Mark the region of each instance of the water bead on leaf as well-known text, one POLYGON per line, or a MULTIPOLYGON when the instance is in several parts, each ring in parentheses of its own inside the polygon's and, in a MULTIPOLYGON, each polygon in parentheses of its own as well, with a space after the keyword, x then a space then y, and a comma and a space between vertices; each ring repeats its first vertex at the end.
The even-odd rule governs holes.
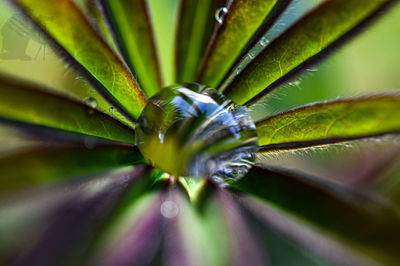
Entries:
POLYGON ((84 103, 93 108, 97 108, 98 104, 96 99, 91 97, 88 97, 84 99, 84 103))
POLYGON ((217 9, 215 14, 215 18, 218 23, 221 24, 223 23, 224 17, 228 11, 229 10, 225 7, 220 7, 222 8, 217 9))
POLYGON ((255 126, 245 107, 236 105, 215 90, 198 84, 193 83, 172 86, 164 89, 150 99, 138 121, 138 126, 136 130, 137 144, 143 155, 156 167, 174 176, 203 177, 218 177, 223 180, 236 180, 245 175, 254 162, 258 146, 256 130, 255 126))

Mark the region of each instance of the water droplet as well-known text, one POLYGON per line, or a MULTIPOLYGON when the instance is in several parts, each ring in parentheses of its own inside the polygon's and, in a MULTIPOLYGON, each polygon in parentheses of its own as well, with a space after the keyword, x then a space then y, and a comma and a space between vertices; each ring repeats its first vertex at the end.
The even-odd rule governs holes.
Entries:
POLYGON ((97 108, 98 104, 96 99, 91 97, 88 97, 84 99, 84 103, 93 108, 97 108))
POLYGON ((109 106, 109 113, 112 114, 115 112, 115 107, 111 106, 110 108, 109 106))
POLYGON ((248 54, 249 59, 251 60, 255 58, 255 56, 253 52, 251 50, 248 54))
POLYGON ((228 11, 229 10, 225 7, 220 7, 222 8, 217 9, 215 14, 215 18, 218 23, 221 24, 223 23, 224 17, 228 11))
POLYGON ((161 214, 166 218, 170 219, 174 218, 178 215, 179 211, 179 207, 178 206, 174 201, 166 200, 161 204, 160 209, 161 214))
POLYGON ((264 35, 260 40, 259 42, 262 47, 266 47, 269 43, 270 42, 264 35))
POLYGON ((199 177, 206 177, 215 181, 220 180, 236 180, 244 176, 252 166, 255 160, 255 155, 258 150, 258 143, 255 125, 247 111, 246 107, 233 104, 229 99, 215 90, 202 85, 193 83, 189 84, 175 85, 164 89, 150 99, 138 121, 136 132, 137 145, 145 158, 155 167, 174 176, 199 177))
POLYGON ((301 80, 296 80, 288 82, 288 85, 291 86, 299 86, 301 84, 301 80))

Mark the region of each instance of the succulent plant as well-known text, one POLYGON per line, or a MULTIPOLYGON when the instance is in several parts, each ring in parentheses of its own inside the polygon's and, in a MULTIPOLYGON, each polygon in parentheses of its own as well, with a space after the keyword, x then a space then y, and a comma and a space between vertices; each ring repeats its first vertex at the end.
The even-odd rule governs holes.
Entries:
MULTIPOLYGON (((1 181, 0 186, 0 265, 313 265, 397 265, 400 258, 400 217, 396 200, 370 188, 388 163, 361 180, 344 177, 328 179, 272 165, 271 157, 284 153, 304 152, 338 145, 349 145, 352 149, 359 140, 377 141, 394 138, 400 131, 400 94, 396 92, 333 100, 309 104, 272 115, 254 112, 254 106, 303 72, 312 67, 399 1, 391 0, 325 0, 288 25, 278 34, 271 34, 271 30, 296 0, 180 0, 176 31, 163 33, 175 37, 175 47, 166 47, 174 54, 173 67, 161 62, 159 48, 163 44, 154 30, 155 16, 149 12, 149 2, 145 0, 76 0, 12 0, 14 6, 29 18, 69 65, 75 68, 99 92, 96 97, 87 97, 81 101, 62 93, 4 75, 0 75, 0 123, 8 126, 21 138, 36 145, 0 156, 1 181), (99 102, 108 107, 105 111, 98 107, 99 102)), ((398 146, 392 145, 390 159, 400 154, 398 146)), ((392 185, 399 182, 391 178, 392 185)))

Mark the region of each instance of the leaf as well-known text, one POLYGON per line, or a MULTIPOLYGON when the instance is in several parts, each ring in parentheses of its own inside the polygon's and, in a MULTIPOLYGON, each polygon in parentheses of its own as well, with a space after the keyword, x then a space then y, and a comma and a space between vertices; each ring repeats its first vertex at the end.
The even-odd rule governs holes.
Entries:
POLYGON ((264 32, 270 27, 282 10, 290 2, 286 0, 266 0, 262 1, 254 0, 245 0, 243 1, 231 1, 227 12, 223 18, 223 23, 217 29, 211 42, 199 74, 199 79, 202 83, 214 88, 218 86, 236 61, 238 60, 240 55, 244 52, 252 39, 258 35, 257 33, 264 32))
POLYGON ((17 204, 7 205, 0 210, 10 221, 14 220, 18 223, 0 224, 0 230, 5 237, 0 240, 0 254, 4 254, 17 265, 76 265, 93 239, 94 235, 104 223, 108 216, 119 201, 129 190, 132 186, 136 185, 138 177, 143 174, 145 167, 139 166, 133 169, 131 167, 94 175, 71 184, 60 184, 43 191, 39 191, 35 194, 29 195, 23 200, 18 199, 17 204), (20 240, 19 248, 14 248, 8 243, 4 243, 2 250, 1 243, 10 239, 13 243, 15 234, 20 234, 20 230, 26 235, 20 235, 16 241, 20 240), (19 215, 15 215, 20 207, 25 205, 27 210, 19 215))
MULTIPOLYGON (((182 195, 181 191, 176 190, 174 197, 167 199, 174 202, 179 208, 178 216, 171 218, 171 226, 174 226, 174 235, 178 236, 182 252, 188 260, 190 265, 230 265, 229 242, 228 234, 224 221, 223 210, 217 201, 215 187, 211 187, 209 182, 205 192, 206 194, 204 198, 201 202, 192 203, 182 195)), ((182 265, 176 261, 172 261, 171 265, 182 265)))
POLYGON ((188 1, 180 0, 179 22, 178 25, 176 58, 177 64, 177 82, 192 82, 196 79, 196 75, 210 39, 216 25, 215 14, 217 9, 224 6, 227 0, 200 0, 188 1))
POLYGON ((74 4, 72 0, 61 0, 57 1, 47 0, 40 1, 28 0, 13 0, 19 5, 60 45, 59 49, 63 50, 81 67, 94 78, 95 83, 100 86, 102 92, 110 101, 115 102, 123 108, 132 118, 137 119, 146 103, 146 99, 140 90, 135 80, 126 66, 112 50, 99 34, 87 20, 78 7, 74 4))
POLYGON ((80 7, 81 9, 89 19, 90 21, 100 33, 103 37, 109 43, 112 48, 114 52, 118 53, 120 55, 116 44, 113 38, 113 33, 110 28, 105 17, 102 6, 100 6, 98 0, 74 0, 80 7))
POLYGON ((292 77, 300 71, 315 63, 328 53, 341 44, 388 7, 398 1, 392 0, 326 0, 314 10, 309 13, 276 39, 273 40, 228 86, 224 92, 231 99, 238 104, 251 104, 261 97, 292 77))
POLYGON ((251 228, 260 240, 262 246, 267 250, 270 259, 271 265, 301 265, 305 266, 318 265, 376 265, 377 261, 372 261, 368 258, 345 245, 341 242, 336 241, 331 236, 324 233, 324 232, 306 224, 296 217, 287 213, 272 205, 250 197, 239 197, 245 209, 244 213, 250 224, 251 228))
POLYGON ((177 25, 177 15, 179 0, 146 0, 148 5, 151 19, 151 24, 153 27, 157 52, 161 67, 160 66, 162 77, 163 87, 176 83, 175 79, 176 75, 175 54, 175 44, 177 25))
POLYGON ((301 219, 322 230, 328 235, 333 235, 338 241, 343 241, 352 247, 384 263, 392 264, 399 260, 400 234, 400 218, 395 210, 380 199, 376 199, 372 194, 367 195, 354 193, 350 190, 326 181, 320 181, 316 178, 287 172, 264 169, 253 167, 247 176, 232 185, 239 190, 258 197, 301 219))
POLYGON ((380 95, 350 99, 339 100, 314 104, 294 109, 268 118, 256 123, 259 144, 262 150, 277 149, 286 149, 303 147, 326 144, 361 138, 372 137, 390 133, 400 133, 400 94, 380 95))
POLYGON ((159 248, 160 243, 163 237, 163 226, 164 218, 160 212, 160 208, 163 198, 163 194, 147 193, 141 196, 137 202, 128 202, 123 211, 119 214, 117 218, 111 222, 108 220, 103 231, 97 240, 93 241, 92 253, 89 265, 99 265, 103 266, 112 265, 131 265, 133 261, 137 265, 154 265, 153 260, 159 248))
POLYGON ((102 3, 110 21, 116 36, 118 43, 127 62, 134 74, 144 93, 149 97, 158 92, 161 88, 161 80, 159 66, 154 41, 153 30, 151 26, 147 3, 145 0, 132 0, 128 1, 122 0, 103 0, 102 3))
POLYGON ((134 144, 134 131, 120 122, 100 112, 85 105, 46 91, 37 88, 33 85, 7 79, 0 76, 0 118, 5 118, 30 124, 39 125, 100 137, 111 140, 119 141, 134 144))
POLYGON ((230 260, 229 265, 266 265, 269 260, 269 249, 262 250, 260 243, 257 238, 258 232, 257 233, 251 230, 251 225, 245 221, 245 214, 238 202, 234 200, 234 196, 221 188, 217 193, 217 200, 220 206, 229 238, 228 245, 229 243, 229 248, 230 260), (247 243, 244 246, 243 243, 247 243))
POLYGON ((53 148, 40 147, 35 149, 19 152, 0 158, 1 179, 0 194, 11 193, 21 189, 48 183, 68 177, 92 173, 112 168, 137 164, 145 162, 139 151, 132 147, 115 146, 105 145, 98 145, 90 149, 84 146, 57 147, 53 148))

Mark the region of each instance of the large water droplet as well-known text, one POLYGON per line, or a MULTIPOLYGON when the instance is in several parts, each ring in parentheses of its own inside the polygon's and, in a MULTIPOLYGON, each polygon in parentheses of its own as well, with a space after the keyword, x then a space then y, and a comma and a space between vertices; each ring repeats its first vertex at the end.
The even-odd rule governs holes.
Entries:
POLYGON ((225 7, 220 7, 222 8, 217 9, 215 14, 215 18, 218 23, 221 24, 222 24, 225 16, 228 11, 229 10, 225 7))
POLYGON ((157 168, 174 176, 201 177, 207 177, 213 180, 237 180, 246 174, 255 161, 255 155, 258 150, 258 143, 255 125, 247 111, 246 107, 236 105, 215 90, 198 84, 184 84, 167 87, 151 98, 138 121, 136 132, 137 145, 144 156, 157 168))

